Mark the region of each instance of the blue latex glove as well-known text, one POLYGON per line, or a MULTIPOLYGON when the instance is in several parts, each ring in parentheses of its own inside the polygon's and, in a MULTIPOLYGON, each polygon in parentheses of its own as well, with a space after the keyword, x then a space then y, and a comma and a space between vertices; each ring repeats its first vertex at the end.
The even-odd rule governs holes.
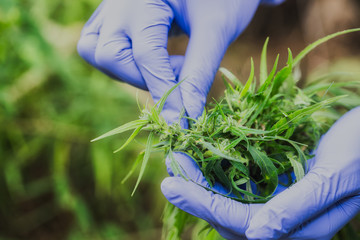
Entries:
MULTIPOLYGON (((195 118, 202 113, 206 100, 216 72, 228 46, 241 33, 251 20, 261 0, 133 0, 132 0, 105 0, 98 8, 86 24, 83 30, 78 45, 78 52, 86 61, 110 76, 149 91, 156 103, 163 94, 180 80, 187 79, 170 96, 165 106, 162 114, 169 123, 176 121, 184 105, 189 117, 195 118), (168 31, 174 19, 186 34, 190 37, 185 57, 181 56, 169 56, 167 50, 168 31)), ((263 0, 267 3, 272 2, 277 4, 278 0, 263 0)))
MULTIPOLYGON (((167 42, 168 31, 174 16, 173 12, 169 6, 162 1, 158 0, 105 0, 99 6, 84 27, 78 45, 78 52, 86 61, 103 72, 116 79, 121 80, 139 88, 150 91, 154 101, 156 102, 162 97, 165 92, 177 83, 177 79, 183 62, 183 56, 169 56, 166 48, 167 42)), ((180 90, 176 89, 169 97, 162 114, 169 123, 176 121, 182 108, 180 90)))
MULTIPOLYGON (((190 181, 186 181, 178 176, 167 178, 162 182, 162 191, 166 198, 173 204, 183 210, 210 223, 225 239, 329 239, 359 212, 360 206, 360 106, 346 114, 334 124, 330 130, 323 136, 315 154, 309 165, 309 171, 303 179, 277 195, 266 204, 243 204, 213 193, 190 181)), ((191 158, 184 154, 176 153, 176 159, 192 180, 208 187, 207 183, 198 167, 191 158)), ((221 186, 217 185, 214 190, 225 193, 221 186)))

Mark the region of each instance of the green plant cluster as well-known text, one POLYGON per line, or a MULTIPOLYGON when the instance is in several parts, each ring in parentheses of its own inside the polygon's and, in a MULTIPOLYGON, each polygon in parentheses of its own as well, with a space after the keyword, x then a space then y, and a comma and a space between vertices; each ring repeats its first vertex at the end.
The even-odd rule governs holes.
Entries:
MULTIPOLYGON (((183 112, 180 118, 186 118, 191 126, 187 129, 180 128, 180 121, 168 126, 160 114, 168 96, 181 82, 168 91, 158 103, 156 107, 143 109, 140 119, 126 124, 105 134, 94 140, 98 140, 115 134, 134 129, 132 134, 119 151, 135 138, 140 131, 145 130, 150 132, 145 149, 135 163, 135 167, 142 159, 142 164, 138 181, 135 187, 135 191, 144 172, 151 152, 157 150, 163 150, 166 156, 170 158, 172 168, 175 173, 187 178, 186 174, 174 158, 172 152, 177 151, 189 154, 198 164, 210 186, 219 181, 229 191, 227 196, 242 202, 256 203, 269 201, 279 183, 278 175, 286 173, 289 177, 289 183, 284 183, 287 187, 295 181, 290 177, 293 170, 297 181, 305 175, 307 162, 321 135, 325 133, 336 118, 325 114, 328 108, 335 110, 332 104, 346 97, 346 95, 331 94, 330 92, 339 91, 345 87, 359 87, 359 82, 331 83, 316 82, 302 89, 296 86, 297 80, 294 70, 303 57, 318 45, 336 36, 355 31, 360 29, 353 29, 334 34, 319 40, 306 48, 294 59, 289 49, 287 65, 278 71, 278 55, 270 73, 267 72, 266 52, 268 39, 265 44, 262 52, 260 68, 260 84, 257 88, 254 73, 254 65, 252 60, 250 77, 244 86, 227 69, 220 69, 233 85, 225 81, 227 87, 224 97, 207 110, 204 110, 202 115, 196 119, 188 118, 183 112), (153 145, 154 134, 159 136, 159 143, 153 145), (322 112, 322 116, 314 118, 313 114, 322 112)), ((345 105, 338 102, 337 107, 345 105)))

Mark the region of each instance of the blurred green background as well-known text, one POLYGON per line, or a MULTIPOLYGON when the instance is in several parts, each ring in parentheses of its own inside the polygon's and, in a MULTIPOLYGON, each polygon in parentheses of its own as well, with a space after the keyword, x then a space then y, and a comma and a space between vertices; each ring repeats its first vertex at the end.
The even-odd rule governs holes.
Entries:
MULTIPOLYGON (((91 139, 138 116, 135 89, 124 84, 113 81, 84 62, 76 53, 76 45, 82 26, 100 2, 99 0, 0 0, 0 239, 161 239, 161 216, 165 201, 158 186, 167 173, 161 155, 153 157, 137 193, 132 198, 130 194, 136 180, 136 173, 124 186, 120 183, 131 167, 132 162, 143 147, 142 138, 117 155, 112 153, 127 137, 117 137, 90 144, 91 139)), ((276 8, 261 8, 246 31, 230 48, 222 64, 245 80, 249 70, 249 56, 254 56, 257 62, 265 37, 270 36, 269 55, 274 57, 279 51, 285 57, 288 46, 296 53, 309 43, 326 34, 352 27, 360 27, 360 3, 356 0, 345 0, 290 1, 276 8)), ((358 33, 332 42, 315 51, 301 66, 305 77, 335 69, 359 71, 360 41, 358 33)), ((170 53, 184 54, 187 39, 184 35, 170 40, 169 49, 170 53)), ((355 220, 338 235, 337 239, 356 239, 360 221, 355 220)), ((222 93, 221 81, 216 81, 211 94, 216 96, 222 93)), ((140 91, 140 100, 146 99, 148 94, 140 91)))

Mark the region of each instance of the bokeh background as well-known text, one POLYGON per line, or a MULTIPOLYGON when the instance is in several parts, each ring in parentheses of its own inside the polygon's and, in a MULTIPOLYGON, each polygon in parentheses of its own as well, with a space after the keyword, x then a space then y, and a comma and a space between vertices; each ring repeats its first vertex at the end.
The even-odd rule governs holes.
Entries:
MULTIPOLYGON (((137 192, 133 197, 129 196, 136 181, 136 173, 124 185, 120 182, 130 169, 132 163, 143 146, 143 136, 120 153, 112 154, 113 150, 124 142, 126 136, 115 137, 91 144, 90 139, 137 117, 136 89, 121 83, 113 81, 84 62, 76 53, 76 45, 82 27, 100 2, 99 0, 0 0, 0 239, 122 239, 126 240, 139 239, 161 239, 161 216, 165 201, 159 186, 166 173, 162 155, 154 155, 137 192)), ((308 44, 323 36, 337 31, 360 26, 360 2, 356 0, 319 0, 315 1, 289 0, 279 7, 261 7, 250 25, 236 42, 229 49, 221 65, 235 73, 241 79, 247 79, 251 55, 258 64, 261 48, 266 38, 270 35, 269 52, 269 62, 273 61, 278 52, 282 57, 280 62, 285 64, 288 46, 296 54, 308 44)), ((301 65, 304 80, 329 72, 360 72, 360 34, 356 33, 333 40, 314 51, 301 65)), ((334 239, 359 239, 360 223, 357 217, 337 235, 334 239)), ((169 41, 169 52, 173 54, 184 54, 187 42, 187 36, 177 36, 169 41)), ((221 95, 223 86, 218 75, 210 96, 215 97, 221 95)), ((139 90, 140 101, 145 101, 150 95, 139 90)))

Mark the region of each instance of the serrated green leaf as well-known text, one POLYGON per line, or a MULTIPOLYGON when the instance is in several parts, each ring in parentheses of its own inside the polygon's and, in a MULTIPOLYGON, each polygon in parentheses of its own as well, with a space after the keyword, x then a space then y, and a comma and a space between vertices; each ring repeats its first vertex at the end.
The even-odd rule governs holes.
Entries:
POLYGON ((284 165, 284 164, 277 160, 273 158, 271 158, 269 157, 273 163, 275 163, 279 165, 281 167, 277 169, 277 173, 278 175, 284 172, 286 169, 284 165))
POLYGON ((160 112, 157 111, 159 110, 155 108, 151 108, 151 117, 152 121, 159 125, 160 125, 162 121, 161 122, 160 112))
POLYGON ((217 133, 218 134, 224 130, 225 126, 226 125, 223 125, 219 127, 210 135, 210 137, 214 137, 217 133))
POLYGON ((153 149, 160 148, 170 147, 170 142, 168 141, 164 141, 160 142, 152 146, 153 149))
POLYGON ((235 91, 231 84, 225 79, 224 75, 221 76, 221 77, 226 88, 226 90, 231 90, 232 92, 235 91))
POLYGON ((290 126, 292 127, 289 127, 286 131, 284 138, 289 139, 293 134, 296 128, 295 126, 290 126))
POLYGON ((329 89, 338 89, 343 87, 354 88, 359 88, 360 86, 360 81, 352 81, 350 82, 340 82, 334 83, 336 82, 326 83, 320 83, 312 84, 303 89, 304 94, 308 95, 306 96, 311 96, 321 91, 323 91, 329 89))
POLYGON ((250 128, 242 126, 240 127, 240 126, 236 128, 239 129, 243 132, 243 133, 247 135, 248 134, 261 135, 268 134, 269 134, 273 131, 262 130, 260 129, 250 128))
POLYGON ((230 181, 223 170, 221 165, 221 161, 218 161, 215 165, 213 169, 214 172, 217 178, 224 187, 228 190, 230 194, 232 190, 232 186, 230 181))
POLYGON ((138 120, 132 121, 123 125, 108 132, 90 141, 92 142, 97 141, 104 138, 114 135, 122 133, 129 130, 135 129, 139 127, 142 127, 149 123, 149 121, 147 120, 140 119, 138 120))
POLYGON ((327 42, 329 40, 338 36, 339 36, 350 33, 360 31, 360 28, 353 28, 355 29, 350 29, 334 33, 324 37, 320 39, 309 45, 296 56, 293 62, 294 65, 298 64, 305 56, 315 48, 323 43, 327 42))
POLYGON ((231 112, 234 112, 234 109, 233 109, 231 101, 229 95, 228 90, 225 90, 224 92, 226 101, 228 105, 229 109, 230 107, 231 112))
POLYGON ((213 187, 214 181, 214 176, 211 174, 213 169, 216 164, 217 160, 213 160, 213 161, 206 162, 202 167, 202 171, 206 180, 209 184, 212 188, 213 187))
POLYGON ((247 191, 237 187, 235 183, 234 185, 234 181, 232 181, 232 184, 234 188, 236 188, 237 191, 245 195, 247 195, 251 196, 255 198, 253 201, 249 201, 238 197, 233 197, 230 195, 226 195, 218 192, 211 188, 201 185, 196 182, 193 181, 193 183, 207 190, 217 194, 221 196, 236 200, 245 203, 264 203, 268 201, 273 196, 268 196, 264 197, 259 195, 256 195, 247 191))
MULTIPOLYGON (((223 153, 219 150, 216 148, 211 144, 207 142, 201 141, 200 144, 201 144, 206 148, 212 152, 214 154, 218 156, 228 160, 237 162, 242 164, 243 165, 243 159, 238 159, 223 153)), ((244 172, 242 173, 246 174, 246 168, 247 167, 243 166, 243 170, 244 172)))
POLYGON ((150 132, 150 133, 147 140, 146 146, 142 163, 138 178, 133 191, 131 195, 132 196, 133 196, 142 178, 146 168, 148 161, 150 157, 152 146, 152 141, 154 133, 152 132, 150 132))
POLYGON ((269 40, 269 37, 267 37, 265 43, 264 43, 261 55, 260 68, 260 84, 262 85, 264 84, 266 80, 268 75, 267 70, 267 48, 269 40))
POLYGON ((294 100, 294 104, 300 106, 308 106, 313 102, 315 101, 313 100, 301 90, 302 89, 297 88, 297 92, 298 92, 295 96, 294 100))
MULTIPOLYGON (((253 194, 253 193, 242 189, 238 187, 235 183, 236 182, 232 182, 232 185, 234 189, 237 189, 235 190, 241 193, 245 195, 243 196, 248 196, 258 199, 265 199, 267 198, 259 195, 253 194)), ((243 199, 247 201, 244 202, 248 202, 248 200, 247 199, 243 199)), ((240 198, 239 200, 241 201, 240 198)), ((255 202, 254 200, 253 202, 255 202)))
POLYGON ((291 122, 292 126, 301 122, 306 117, 326 106, 344 97, 345 96, 337 96, 323 101, 310 106, 302 109, 300 109, 290 114, 286 117, 282 118, 276 123, 275 123, 271 129, 272 130, 276 130, 276 133, 279 134, 288 128, 291 122))
POLYGON ((202 161, 204 161, 204 157, 202 152, 201 151, 197 146, 193 145, 192 144, 191 148, 197 155, 200 159, 202 161))
POLYGON ((329 92, 334 95, 340 95, 344 94, 348 95, 346 97, 341 99, 334 103, 334 106, 339 107, 344 107, 348 109, 350 109, 360 106, 360 94, 353 91, 348 90, 344 89, 330 89, 329 92))
POLYGON ((288 48, 288 56, 287 65, 291 67, 292 68, 294 64, 294 61, 292 52, 290 48, 288 48))
MULTIPOLYGON (((246 191, 252 194, 253 193, 251 185, 251 182, 249 181, 247 182, 246 183, 246 191)), ((250 195, 245 195, 245 200, 252 201, 254 200, 254 197, 250 195)))
POLYGON ((159 107, 158 108, 157 110, 159 114, 160 114, 163 109, 164 106, 166 101, 169 96, 174 90, 175 89, 184 81, 187 79, 185 79, 179 82, 168 90, 160 99, 160 100, 154 105, 159 107))
MULTIPOLYGON (((230 164, 236 169, 244 174, 248 177, 249 175, 248 167, 247 169, 244 165, 244 164, 233 161, 231 161, 230 164)), ((245 160, 247 161, 243 161, 246 163, 248 163, 248 160, 245 160)))
POLYGON ((245 140, 247 144, 247 148, 250 144, 250 143, 245 133, 239 128, 231 127, 230 130, 231 133, 236 136, 240 138, 245 140))
POLYGON ((272 90, 271 94, 272 96, 278 93, 279 89, 287 78, 288 78, 292 71, 291 67, 288 65, 279 71, 276 75, 273 82, 272 90))
POLYGON ((259 102, 254 103, 251 107, 249 106, 245 111, 246 114, 242 117, 241 122, 242 126, 243 125, 247 124, 248 119, 249 119, 259 106, 261 103, 259 102))
POLYGON ((192 216, 176 207, 169 202, 167 202, 163 213, 163 223, 165 227, 164 229, 163 227, 163 236, 164 238, 164 235, 166 240, 181 240, 181 237, 182 233, 188 222, 192 216))
POLYGON ((227 69, 222 67, 218 70, 229 80, 230 80, 230 82, 234 84, 234 85, 239 87, 242 88, 243 86, 240 80, 232 73, 227 69))
POLYGON ((249 89, 252 84, 254 77, 254 63, 252 57, 251 60, 251 70, 250 75, 245 85, 240 93, 240 99, 244 97, 248 92, 249 89))
MULTIPOLYGON (((247 126, 251 126, 260 114, 268 104, 269 99, 271 95, 273 87, 273 85, 271 85, 270 89, 268 92, 268 93, 263 101, 261 101, 261 104, 257 107, 255 112, 253 113, 251 117, 246 124, 247 126)), ((262 92, 266 91, 266 89, 270 84, 273 78, 276 71, 278 59, 279 55, 278 55, 271 73, 270 73, 269 77, 260 89, 260 92, 262 92), (264 87, 263 89, 261 88, 264 87)))
POLYGON ((169 149, 168 156, 170 159, 170 165, 171 169, 173 172, 174 176, 180 176, 184 179, 188 180, 189 179, 186 175, 186 173, 185 171, 181 166, 176 160, 171 149, 169 149))
POLYGON ((132 167, 128 173, 121 182, 121 184, 124 184, 132 174, 133 174, 139 163, 143 158, 145 153, 143 150, 141 153, 139 153, 137 157, 132 166, 132 167))
POLYGON ((181 109, 181 113, 180 111, 178 122, 179 126, 181 126, 181 121, 184 117, 186 113, 186 111, 184 107, 181 109))
MULTIPOLYGON (((299 144, 295 142, 290 140, 291 141, 288 141, 295 149, 296 150, 298 154, 298 158, 302 166, 304 171, 306 170, 308 165, 307 164, 307 158, 303 151, 302 151, 298 145, 299 144)), ((302 178, 296 178, 299 180, 302 178)))
POLYGON ((228 150, 235 147, 237 146, 235 145, 238 145, 241 141, 245 139, 245 135, 244 137, 241 137, 234 140, 228 145, 223 149, 228 150))
POLYGON ((233 182, 238 186, 242 185, 250 181, 251 180, 244 178, 242 178, 236 181, 233 182))
POLYGON ((277 170, 270 158, 264 153, 260 151, 255 147, 250 145, 248 149, 254 161, 260 168, 266 182, 271 183, 271 184, 275 190, 275 186, 276 187, 278 183, 277 170))
MULTIPOLYGON (((278 54, 274 63, 272 70, 269 75, 266 79, 264 83, 263 82, 258 91, 258 93, 261 93, 268 89, 268 86, 269 88, 271 82, 272 82, 277 69, 279 58, 279 54, 278 54)), ((271 93, 271 89, 269 92, 271 93)))
POLYGON ((116 153, 120 151, 126 147, 139 133, 143 127, 144 126, 139 126, 141 127, 136 128, 131 135, 127 140, 121 147, 114 151, 114 153, 116 153))
MULTIPOLYGON (((227 121, 225 120, 227 119, 222 109, 222 106, 214 99, 213 99, 216 104, 216 107, 221 116, 222 116, 223 120, 227 121)), ((206 119, 206 117, 204 114, 203 119, 206 119)))
MULTIPOLYGON (((333 72, 325 73, 324 75, 320 76, 316 76, 316 78, 307 80, 305 88, 310 86, 315 85, 322 83, 331 83, 331 82, 345 78, 345 83, 348 82, 358 82, 357 79, 360 79, 360 73, 354 72, 339 71, 335 71, 333 72)), ((342 81, 338 82, 341 83, 342 81)))
POLYGON ((295 178, 296 176, 296 181, 298 181, 302 179, 305 175, 304 169, 302 165, 293 154, 287 153, 289 154, 286 154, 294 170, 295 178))

